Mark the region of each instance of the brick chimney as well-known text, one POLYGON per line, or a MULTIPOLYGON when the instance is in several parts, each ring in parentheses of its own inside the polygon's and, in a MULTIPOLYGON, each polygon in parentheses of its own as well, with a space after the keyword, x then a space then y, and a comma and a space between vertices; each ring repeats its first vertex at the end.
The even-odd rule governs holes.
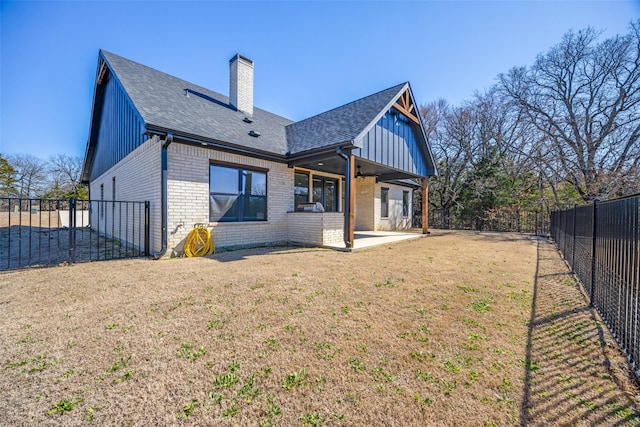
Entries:
POLYGON ((253 61, 237 53, 230 61, 230 84, 229 101, 231 106, 237 110, 243 112, 249 116, 253 116, 253 72, 254 70, 253 61))

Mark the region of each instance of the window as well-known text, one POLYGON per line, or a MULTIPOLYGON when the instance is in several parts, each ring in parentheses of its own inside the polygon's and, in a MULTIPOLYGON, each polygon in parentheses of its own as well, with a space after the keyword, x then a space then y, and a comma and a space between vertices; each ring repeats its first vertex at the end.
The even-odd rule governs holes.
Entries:
POLYGON ((210 221, 221 222, 267 221, 267 176, 266 171, 260 171, 224 165, 210 164, 210 221))
POLYGON ((115 209, 116 191, 116 176, 112 177, 112 215, 116 216, 115 215, 115 209))
POLYGON ((101 184, 100 187, 100 218, 104 218, 104 184, 101 184))
POLYGON ((297 172, 294 175, 294 210, 296 210, 298 205, 302 203, 309 203, 309 175, 305 173, 297 172))
POLYGON ((320 176, 313 176, 312 201, 315 202, 320 202, 323 206, 326 212, 338 212, 338 184, 337 179, 320 176))
POLYGON ((408 217, 409 213, 409 191, 403 191, 402 207, 403 217, 408 217))
POLYGON ((389 194, 389 188, 387 188, 383 187, 382 189, 381 187, 381 217, 384 218, 388 218, 388 212, 389 202, 388 198, 389 194))

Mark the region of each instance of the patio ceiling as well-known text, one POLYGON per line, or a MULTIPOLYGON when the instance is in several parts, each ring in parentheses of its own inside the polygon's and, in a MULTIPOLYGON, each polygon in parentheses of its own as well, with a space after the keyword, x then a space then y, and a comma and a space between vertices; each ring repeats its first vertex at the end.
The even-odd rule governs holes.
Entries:
MULTIPOLYGON (((379 182, 415 178, 419 178, 419 176, 402 171, 377 163, 355 156, 356 168, 354 172, 356 178, 375 176, 379 182)), ((288 163, 290 167, 297 167, 322 172, 340 175, 345 175, 345 161, 334 152, 328 153, 320 153, 316 155, 288 163)))

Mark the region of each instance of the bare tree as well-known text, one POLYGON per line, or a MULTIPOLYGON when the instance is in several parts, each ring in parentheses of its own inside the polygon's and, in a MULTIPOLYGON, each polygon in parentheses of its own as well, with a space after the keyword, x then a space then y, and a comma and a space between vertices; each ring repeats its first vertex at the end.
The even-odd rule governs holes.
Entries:
POLYGON ((49 158, 50 190, 56 193, 55 197, 65 197, 75 194, 80 186, 80 182, 83 160, 80 156, 71 156, 64 154, 58 154, 49 158))
POLYGON ((20 154, 18 155, 9 155, 8 160, 16 171, 15 176, 16 181, 15 185, 18 197, 36 197, 42 194, 45 189, 45 184, 47 176, 47 162, 35 156, 28 154, 20 154))
POLYGON ((425 129, 427 140, 433 151, 434 156, 437 160, 439 176, 432 181, 430 188, 430 202, 433 207, 442 212, 445 220, 450 217, 452 209, 459 203, 459 199, 464 183, 463 175, 467 168, 466 152, 464 145, 456 142, 449 136, 450 126, 449 122, 453 120, 455 114, 445 100, 440 100, 421 107, 420 111, 425 129))
POLYGON ((538 57, 531 68, 515 68, 499 77, 499 88, 514 101, 541 135, 540 142, 544 147, 539 150, 545 165, 558 168, 546 174, 568 182, 586 203, 596 198, 609 198, 638 190, 637 172, 640 161, 640 20, 632 23, 628 34, 611 38, 598 43, 599 33, 591 28, 567 33, 559 44, 538 57))

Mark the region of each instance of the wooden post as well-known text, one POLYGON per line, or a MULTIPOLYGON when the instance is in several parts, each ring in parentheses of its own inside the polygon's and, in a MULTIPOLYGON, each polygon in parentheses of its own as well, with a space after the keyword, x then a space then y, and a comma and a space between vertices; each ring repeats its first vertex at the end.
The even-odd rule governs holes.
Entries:
POLYGON ((422 189, 422 234, 428 234, 428 177, 421 177, 422 189))
POLYGON ((349 200, 346 202, 349 203, 349 208, 348 212, 349 214, 348 237, 349 243, 350 241, 353 248, 354 244, 355 215, 355 183, 356 185, 355 174, 356 164, 354 155, 350 153, 348 162, 349 161, 350 165, 349 170, 349 178, 348 176, 350 192, 349 193, 349 200))

